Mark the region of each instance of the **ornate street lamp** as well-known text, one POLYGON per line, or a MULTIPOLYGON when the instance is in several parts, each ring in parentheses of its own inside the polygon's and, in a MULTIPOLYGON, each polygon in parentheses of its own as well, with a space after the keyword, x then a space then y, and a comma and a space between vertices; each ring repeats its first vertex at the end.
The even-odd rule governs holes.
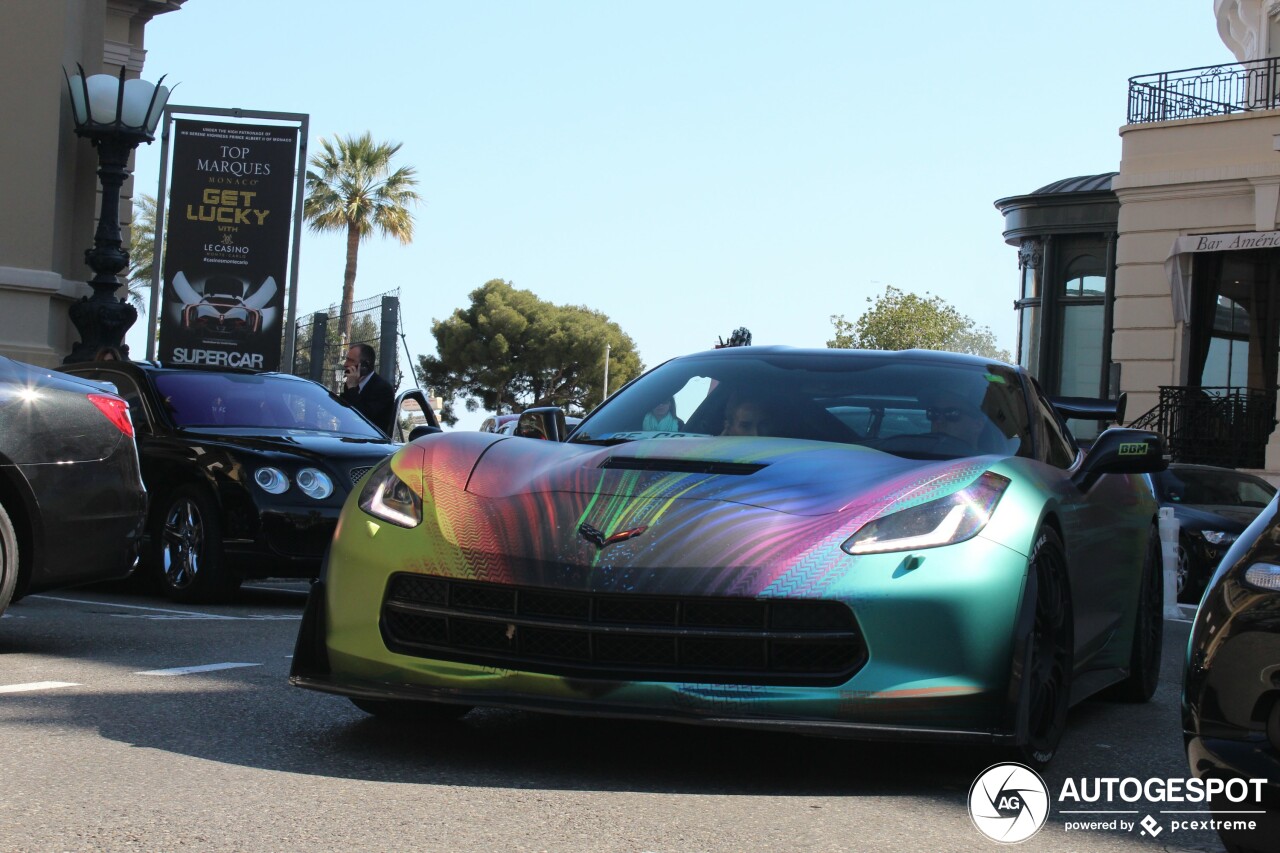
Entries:
POLYGON ((83 68, 77 65, 79 74, 67 77, 77 135, 89 138, 98 152, 98 176, 102 186, 102 201, 93 248, 86 251, 86 263, 96 274, 89 282, 94 294, 71 306, 69 315, 81 338, 63 362, 90 360, 102 346, 111 346, 128 356, 123 337, 138 316, 135 307, 114 295, 121 285, 117 275, 128 266, 128 253, 121 244, 119 209, 121 187, 129 175, 128 159, 138 144, 151 142, 171 90, 167 87, 138 79, 126 80, 123 67, 118 78, 104 73, 86 77, 83 68))

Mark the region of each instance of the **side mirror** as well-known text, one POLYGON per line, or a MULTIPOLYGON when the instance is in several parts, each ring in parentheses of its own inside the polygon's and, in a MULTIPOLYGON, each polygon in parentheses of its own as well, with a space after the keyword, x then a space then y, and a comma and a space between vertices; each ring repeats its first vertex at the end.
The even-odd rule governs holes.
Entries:
POLYGON ((567 436, 567 429, 564 411, 557 407, 539 407, 527 409, 520 414, 514 434, 519 436, 562 442, 567 436))
POLYGON ((410 389, 398 394, 395 405, 395 416, 392 428, 392 439, 398 441, 412 441, 423 436, 442 432, 439 422, 424 392, 419 389, 410 389), (408 428, 407 436, 402 433, 408 428))
POLYGON ((1115 473, 1152 473, 1164 470, 1167 466, 1165 439, 1158 433, 1142 430, 1115 427, 1105 430, 1092 444, 1079 468, 1073 476, 1073 482, 1083 491, 1088 490, 1101 475, 1115 473))

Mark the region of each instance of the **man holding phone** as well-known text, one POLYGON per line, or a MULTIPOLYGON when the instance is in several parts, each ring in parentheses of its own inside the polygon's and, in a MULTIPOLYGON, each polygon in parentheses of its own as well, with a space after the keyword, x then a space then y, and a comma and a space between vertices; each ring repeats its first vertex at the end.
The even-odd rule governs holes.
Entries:
POLYGON ((344 386, 340 397, 389 435, 391 431, 395 405, 394 391, 390 384, 374 371, 376 356, 374 349, 367 344, 359 343, 350 347, 344 361, 344 386))

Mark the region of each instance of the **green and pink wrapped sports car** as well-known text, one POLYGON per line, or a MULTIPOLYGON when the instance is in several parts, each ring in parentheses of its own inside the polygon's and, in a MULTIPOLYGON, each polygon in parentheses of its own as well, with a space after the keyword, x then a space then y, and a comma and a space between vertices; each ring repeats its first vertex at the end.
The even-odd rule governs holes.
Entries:
POLYGON ((672 359, 627 385, 566 435, 560 410, 526 410, 516 435, 456 432, 426 437, 403 447, 358 484, 343 508, 322 576, 312 587, 293 663, 293 684, 345 696, 370 714, 444 721, 476 706, 741 726, 863 738, 984 742, 1043 765, 1057 749, 1070 705, 1105 688, 1121 699, 1144 702, 1155 690, 1161 647, 1161 588, 1155 502, 1147 473, 1165 467, 1161 437, 1148 432, 1111 427, 1082 452, 1065 424, 1070 417, 1101 424, 1121 419, 1116 401, 1047 398, 1023 369, 973 356, 941 353, 734 347, 672 359))

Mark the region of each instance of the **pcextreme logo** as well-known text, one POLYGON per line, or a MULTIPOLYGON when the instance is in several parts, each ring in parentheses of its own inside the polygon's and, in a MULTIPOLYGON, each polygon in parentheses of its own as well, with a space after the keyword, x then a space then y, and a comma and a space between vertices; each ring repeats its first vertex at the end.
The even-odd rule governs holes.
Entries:
POLYGON ((975 779, 969 794, 968 807, 971 818, 979 831, 992 840, 1003 843, 1019 843, 1035 835, 1044 825, 1050 809, 1048 789, 1040 775, 1024 765, 1013 763, 1001 763, 989 767, 975 779))

